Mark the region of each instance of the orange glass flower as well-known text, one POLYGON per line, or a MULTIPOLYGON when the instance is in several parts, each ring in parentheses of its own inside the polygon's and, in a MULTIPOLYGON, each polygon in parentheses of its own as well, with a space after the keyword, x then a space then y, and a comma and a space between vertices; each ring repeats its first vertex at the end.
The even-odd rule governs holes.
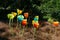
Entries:
POLYGON ((22 22, 23 27, 24 26, 27 25, 27 19, 24 19, 22 22))
POLYGON ((34 23, 33 27, 34 26, 36 28, 40 27, 39 26, 39 23, 34 23))
POLYGON ((53 25, 57 27, 59 24, 59 22, 53 22, 53 25))
POLYGON ((25 14, 24 12, 24 17, 27 18, 28 18, 28 12, 26 12, 25 14))

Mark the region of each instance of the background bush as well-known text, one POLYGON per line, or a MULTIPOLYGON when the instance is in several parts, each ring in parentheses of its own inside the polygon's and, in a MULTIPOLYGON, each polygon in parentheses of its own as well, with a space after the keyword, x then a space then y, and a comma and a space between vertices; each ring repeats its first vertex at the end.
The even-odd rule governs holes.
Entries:
POLYGON ((57 19, 55 20, 59 20, 60 18, 60 0, 0 0, 0 18, 4 19, 8 19, 6 17, 7 14, 13 11, 17 12, 16 11, 17 8, 20 9, 24 10, 24 12, 29 12, 29 16, 28 20, 32 20, 33 18, 32 17, 36 16, 34 15, 39 15, 40 19, 38 20, 44 20, 42 21, 47 20, 47 18, 43 18, 43 17, 48 15, 49 13, 51 17, 57 19), (3 16, 4 16, 4 17, 3 18, 3 16))

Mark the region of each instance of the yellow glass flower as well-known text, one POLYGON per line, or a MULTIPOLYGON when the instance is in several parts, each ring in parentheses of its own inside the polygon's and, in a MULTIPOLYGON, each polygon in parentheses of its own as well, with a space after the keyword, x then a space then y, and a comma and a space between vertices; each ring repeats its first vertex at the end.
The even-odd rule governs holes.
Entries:
POLYGON ((26 21, 27 21, 27 19, 23 19, 26 21))
POLYGON ((22 14, 22 10, 17 9, 18 16, 20 14, 22 14))
POLYGON ((14 15, 13 14, 9 14, 7 15, 8 19, 13 19, 14 17, 14 15))
POLYGON ((50 18, 49 17, 48 22, 52 23, 53 21, 54 20, 50 18))
POLYGON ((16 12, 12 12, 12 13, 14 16, 14 17, 18 14, 16 12))
POLYGON ((32 24, 36 23, 34 22, 36 21, 32 20, 32 24))
POLYGON ((35 23, 38 23, 38 21, 35 21, 35 23))
POLYGON ((32 20, 32 24, 37 23, 39 22, 37 21, 32 20))
POLYGON ((39 18, 39 16, 35 16, 35 18, 39 18))

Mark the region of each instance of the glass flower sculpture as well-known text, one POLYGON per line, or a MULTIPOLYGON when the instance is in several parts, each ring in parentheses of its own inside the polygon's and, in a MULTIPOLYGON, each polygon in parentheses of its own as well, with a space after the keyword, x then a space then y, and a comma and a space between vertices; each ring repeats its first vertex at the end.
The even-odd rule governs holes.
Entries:
POLYGON ((20 13, 21 15, 23 11, 18 9, 17 8, 17 12, 18 16, 20 13))
POLYGON ((27 18, 28 18, 28 14, 29 15, 27 11, 25 14, 24 12, 24 17, 27 18))
POLYGON ((19 15, 17 16, 18 22, 23 22, 21 21, 25 18, 24 17, 23 15, 19 15))

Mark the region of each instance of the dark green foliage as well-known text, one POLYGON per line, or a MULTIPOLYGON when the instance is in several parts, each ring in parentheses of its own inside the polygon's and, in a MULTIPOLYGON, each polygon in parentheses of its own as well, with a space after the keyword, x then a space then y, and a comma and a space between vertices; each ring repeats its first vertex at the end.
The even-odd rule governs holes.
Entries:
POLYGON ((49 19, 47 18, 43 18, 43 17, 48 15, 49 13, 51 18, 52 17, 58 20, 60 19, 60 0, 0 0, 0 8, 2 11, 0 13, 3 13, 3 16, 5 14, 6 17, 7 13, 12 12, 12 11, 16 11, 17 8, 24 10, 24 12, 29 12, 29 19, 28 17, 29 21, 31 18, 32 20, 35 15, 39 15, 40 20, 49 19), (6 12, 4 13, 3 12, 6 10, 6 12), (9 12, 7 12, 7 11, 8 11, 9 12))

